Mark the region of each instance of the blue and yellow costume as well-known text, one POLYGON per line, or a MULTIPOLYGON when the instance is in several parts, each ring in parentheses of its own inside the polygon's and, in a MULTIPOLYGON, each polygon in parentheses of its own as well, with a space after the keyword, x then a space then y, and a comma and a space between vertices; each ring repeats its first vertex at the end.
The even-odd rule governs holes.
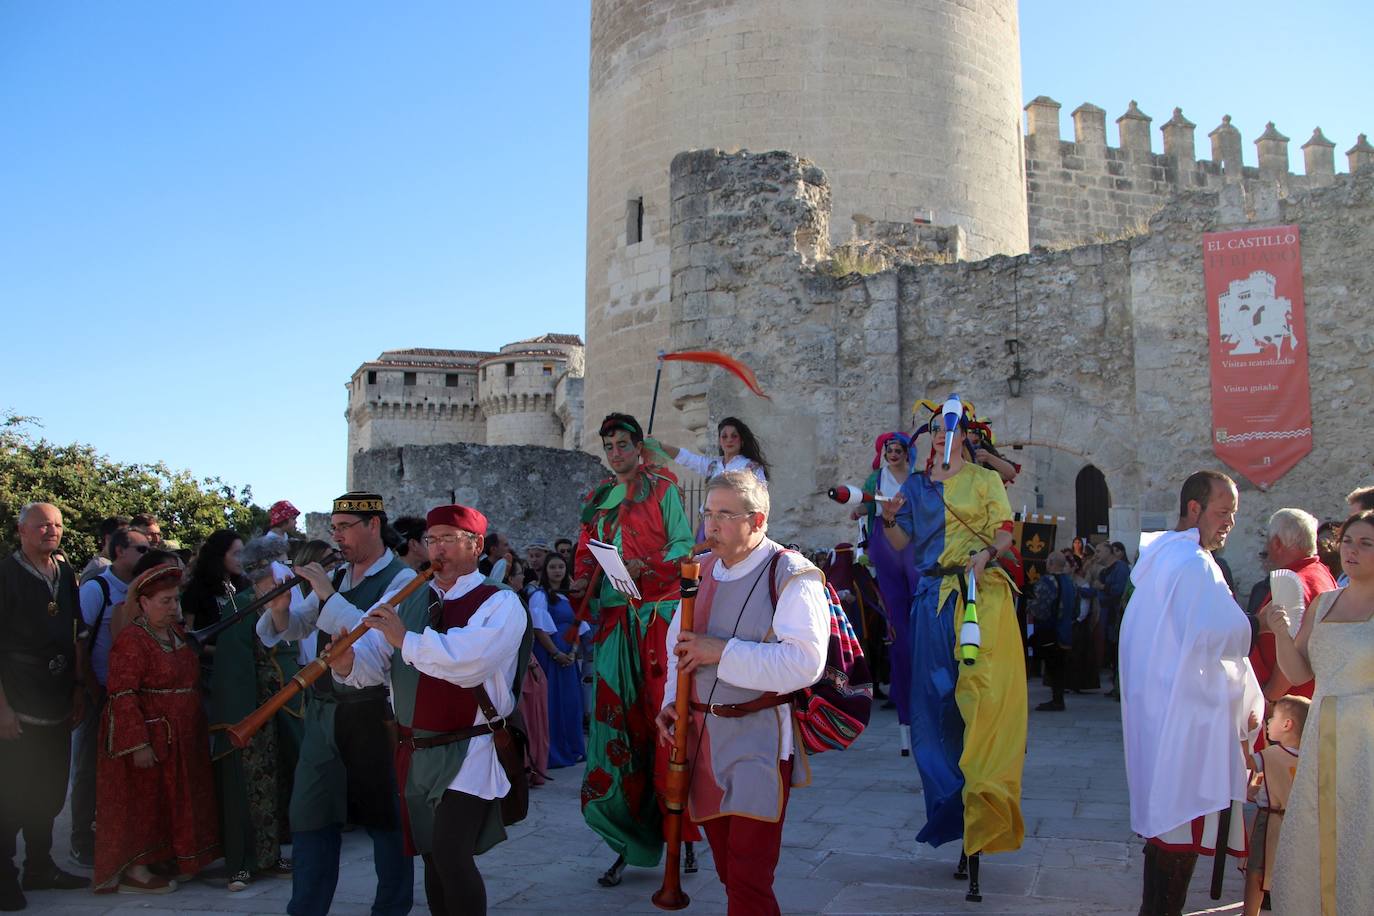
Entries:
POLYGON ((901 489, 905 501, 895 521, 913 541, 916 568, 925 570, 910 606, 912 673, 910 710, 913 754, 921 776, 928 820, 916 840, 937 846, 962 837, 965 853, 1000 852, 1020 848, 1024 834, 1020 800, 1027 727, 1026 671, 1011 582, 997 564, 990 564, 976 584, 981 647, 975 664, 960 665, 956 656, 958 625, 964 610, 963 571, 971 554, 990 545, 1000 530, 1011 530, 1012 513, 1000 475, 967 461, 957 473, 943 481, 932 481, 929 474, 911 474, 901 489))

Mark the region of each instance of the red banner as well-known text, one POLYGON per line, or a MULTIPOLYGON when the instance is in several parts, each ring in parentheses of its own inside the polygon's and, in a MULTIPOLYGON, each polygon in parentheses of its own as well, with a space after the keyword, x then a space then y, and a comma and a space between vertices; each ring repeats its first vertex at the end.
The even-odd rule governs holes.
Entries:
POLYGON ((1297 225, 1204 234, 1204 272, 1208 311, 1214 451, 1223 462, 1265 490, 1312 451, 1310 392, 1299 233, 1297 225))

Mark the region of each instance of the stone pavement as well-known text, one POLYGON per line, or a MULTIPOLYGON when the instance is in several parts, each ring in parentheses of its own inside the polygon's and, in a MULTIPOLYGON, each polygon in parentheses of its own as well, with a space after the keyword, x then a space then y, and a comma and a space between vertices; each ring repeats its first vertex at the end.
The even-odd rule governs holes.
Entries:
MULTIPOLYGON (((1053 914, 1057 916, 1135 916, 1141 884, 1141 844, 1129 830, 1118 704, 1098 695, 1070 696, 1065 713, 1032 713, 1023 793, 1026 839, 1021 851, 984 858, 981 905, 964 901, 964 883, 951 878, 958 850, 917 847, 913 838, 924 819, 915 765, 898 754, 895 713, 878 710, 868 732, 848 751, 813 758, 813 786, 793 792, 776 886, 783 911, 790 914, 1053 914)), ((511 831, 511 839, 478 860, 487 882, 490 911, 509 914, 654 913, 649 896, 660 886, 661 872, 631 869, 619 889, 602 889, 594 881, 613 857, 581 821, 578 805, 580 768, 554 771, 555 781, 533 791, 531 818, 511 831)), ((200 880, 164 897, 97 896, 84 892, 47 892, 30 894, 31 913, 283 913, 291 882, 269 878, 237 894, 200 880)), ((373 891, 370 846, 363 831, 346 834, 341 878, 333 913, 368 914, 373 891)), ((1239 913, 1241 877, 1230 867, 1220 903, 1207 899, 1211 860, 1202 859, 1195 875, 1188 913, 1239 913)), ((700 845, 701 871, 683 882, 693 901, 686 913, 725 913, 724 898, 705 844, 700 845)), ((416 868, 416 912, 425 913, 420 866, 416 868)), ((1047 699, 1047 690, 1032 680, 1031 705, 1047 699)), ((65 855, 66 814, 57 831, 60 861, 65 855)))

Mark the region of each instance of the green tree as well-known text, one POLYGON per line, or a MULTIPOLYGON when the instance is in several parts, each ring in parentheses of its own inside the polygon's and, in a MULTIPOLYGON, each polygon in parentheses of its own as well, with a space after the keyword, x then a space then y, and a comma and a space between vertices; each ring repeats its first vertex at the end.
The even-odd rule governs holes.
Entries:
POLYGON ((198 547, 210 533, 225 526, 247 534, 266 528, 267 511, 252 503, 251 487, 236 488, 215 477, 195 478, 187 471, 172 471, 165 463, 129 464, 116 462, 83 443, 60 445, 33 436, 27 428, 38 424, 31 418, 8 414, 0 418, 0 528, 12 542, 19 509, 31 500, 53 502, 63 512, 65 527, 63 549, 78 568, 99 550, 95 532, 101 520, 114 515, 154 514, 161 521, 164 537, 174 539, 188 547, 198 547))

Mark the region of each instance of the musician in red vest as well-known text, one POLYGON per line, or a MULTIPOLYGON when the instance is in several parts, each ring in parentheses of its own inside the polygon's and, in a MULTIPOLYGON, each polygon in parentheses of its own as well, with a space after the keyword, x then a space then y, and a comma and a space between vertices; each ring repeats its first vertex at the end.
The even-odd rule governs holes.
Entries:
POLYGON ((397 781, 402 793, 402 815, 409 852, 423 856, 427 901, 433 914, 485 914, 487 894, 474 857, 505 839, 498 802, 511 788, 498 759, 483 705, 503 719, 516 709, 516 688, 528 658, 531 639, 528 614, 514 592, 489 583, 478 569, 488 520, 475 509, 452 504, 429 511, 424 541, 434 573, 429 623, 415 631, 385 603, 372 610, 364 620, 373 631, 332 662, 335 678, 353 687, 389 682, 401 739, 397 755, 397 781))
POLYGON ((788 700, 792 693, 815 683, 823 674, 830 635, 829 603, 820 571, 797 552, 787 551, 766 536, 770 491, 749 471, 728 471, 708 481, 703 514, 706 535, 717 545, 702 567, 692 632, 680 632, 680 618, 675 616, 666 636, 671 647, 664 702, 656 721, 661 739, 668 742, 676 721, 676 668, 693 673, 688 761, 692 761, 687 813, 706 832, 731 916, 767 916, 781 913, 773 888, 790 788, 810 782, 803 750, 795 746, 788 700))

